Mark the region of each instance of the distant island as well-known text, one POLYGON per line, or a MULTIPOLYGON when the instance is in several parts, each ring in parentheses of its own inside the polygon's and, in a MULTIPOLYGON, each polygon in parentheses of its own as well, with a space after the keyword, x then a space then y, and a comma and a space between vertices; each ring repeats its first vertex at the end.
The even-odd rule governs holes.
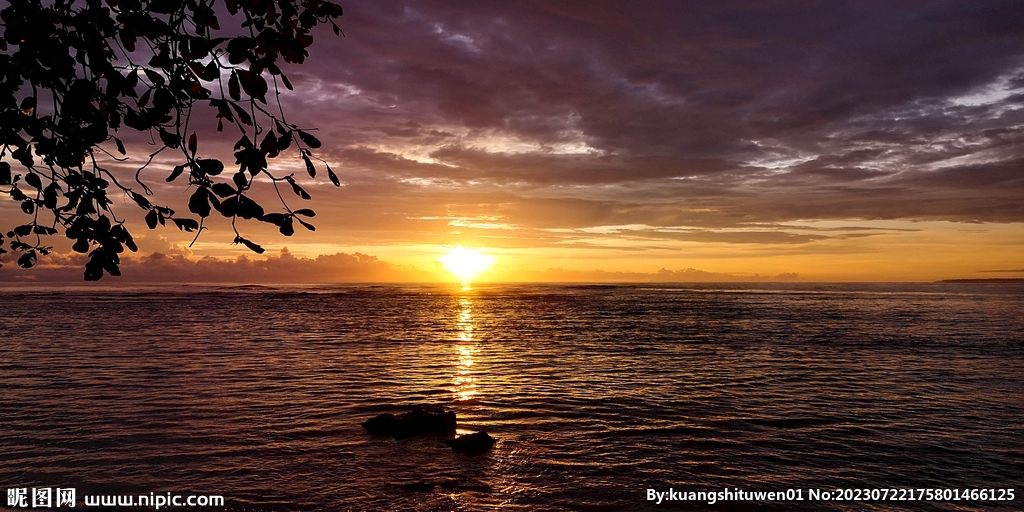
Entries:
POLYGON ((964 279, 948 279, 936 281, 940 283, 1024 283, 1024 278, 968 278, 964 279))

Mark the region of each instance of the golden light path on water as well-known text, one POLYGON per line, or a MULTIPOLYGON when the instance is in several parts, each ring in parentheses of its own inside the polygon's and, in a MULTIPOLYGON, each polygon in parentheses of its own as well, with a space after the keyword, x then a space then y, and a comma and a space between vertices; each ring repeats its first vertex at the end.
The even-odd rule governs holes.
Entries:
POLYGON ((479 350, 479 345, 474 342, 474 325, 472 311, 472 300, 467 296, 459 297, 460 310, 456 325, 458 332, 457 342, 454 346, 455 368, 452 380, 452 390, 455 400, 462 401, 473 399, 477 394, 477 380, 474 370, 474 357, 479 350))

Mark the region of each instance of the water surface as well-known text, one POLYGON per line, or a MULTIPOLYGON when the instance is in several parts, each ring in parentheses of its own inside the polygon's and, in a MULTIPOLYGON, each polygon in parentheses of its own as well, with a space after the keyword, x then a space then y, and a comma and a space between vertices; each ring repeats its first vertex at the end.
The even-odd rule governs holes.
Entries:
MULTIPOLYGON (((234 510, 645 510, 647 488, 694 490, 877 487, 978 488, 1020 487, 1024 473, 1024 286, 939 284, 933 285, 763 285, 481 286, 468 291, 445 287, 409 286, 71 288, 63 290, 0 287, 0 398, 0 487, 73 486, 81 493, 121 494, 159 492, 222 494, 234 510), (359 424, 374 415, 432 403, 454 409, 464 432, 485 429, 499 440, 494 450, 482 455, 454 454, 437 438, 398 440, 368 436, 359 424)), ((894 510, 1020 510, 1024 488, 1013 503, 777 503, 768 509, 894 510)), ((727 508, 674 502, 682 510, 758 509, 732 503, 727 508)))

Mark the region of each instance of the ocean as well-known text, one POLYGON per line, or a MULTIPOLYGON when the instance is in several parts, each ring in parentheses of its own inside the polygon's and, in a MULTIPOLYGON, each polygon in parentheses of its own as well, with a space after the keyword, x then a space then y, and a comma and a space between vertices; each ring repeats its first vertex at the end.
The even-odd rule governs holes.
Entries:
POLYGON ((471 290, 439 285, 215 286, 0 288, 0 483, 11 505, 12 489, 75 488, 79 508, 86 495, 221 495, 226 505, 210 510, 592 510, 1022 510, 1024 500, 1024 286, 1011 284, 647 284, 639 285, 477 285, 471 290), (484 453, 455 453, 437 436, 396 439, 369 435, 360 424, 371 416, 435 404, 457 412, 460 434, 485 430, 498 442, 484 453), (688 500, 688 493, 727 491, 733 499, 688 500), (739 492, 782 492, 782 498, 749 501, 739 492))

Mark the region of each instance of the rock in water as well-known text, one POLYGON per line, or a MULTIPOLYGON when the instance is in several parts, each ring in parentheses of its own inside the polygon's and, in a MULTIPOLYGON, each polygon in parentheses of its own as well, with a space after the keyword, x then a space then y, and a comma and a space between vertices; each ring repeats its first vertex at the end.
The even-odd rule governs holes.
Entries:
POLYGON ((471 452, 489 450, 495 443, 495 439, 485 431, 481 431, 476 433, 458 436, 454 439, 445 440, 444 443, 451 447, 453 451, 462 452, 471 452))
POLYGON ((368 420, 361 425, 370 433, 376 435, 382 435, 401 438, 432 434, 453 434, 456 429, 456 414, 452 411, 447 410, 442 407, 431 407, 427 408, 416 408, 400 416, 388 413, 382 414, 368 420))

